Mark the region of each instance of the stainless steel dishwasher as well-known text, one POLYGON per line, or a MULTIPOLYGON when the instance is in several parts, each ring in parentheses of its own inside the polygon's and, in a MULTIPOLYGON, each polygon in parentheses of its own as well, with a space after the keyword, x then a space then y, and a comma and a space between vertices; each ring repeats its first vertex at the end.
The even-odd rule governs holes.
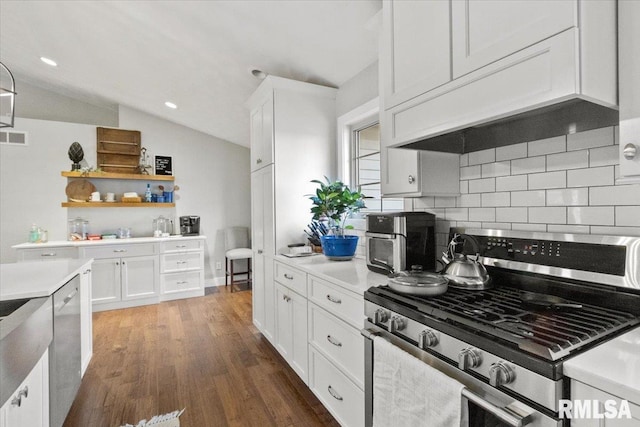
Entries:
POLYGON ((62 426, 74 400, 81 382, 81 343, 80 276, 76 276, 68 282, 53 294, 53 340, 50 346, 50 427, 58 427, 62 426))

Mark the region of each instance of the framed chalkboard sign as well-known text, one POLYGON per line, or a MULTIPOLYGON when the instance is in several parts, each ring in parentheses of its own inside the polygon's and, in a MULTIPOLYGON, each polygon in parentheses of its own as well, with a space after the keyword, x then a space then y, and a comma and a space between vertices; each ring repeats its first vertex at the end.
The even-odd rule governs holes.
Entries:
POLYGON ((172 157, 166 156, 155 156, 155 175, 172 175, 172 157))

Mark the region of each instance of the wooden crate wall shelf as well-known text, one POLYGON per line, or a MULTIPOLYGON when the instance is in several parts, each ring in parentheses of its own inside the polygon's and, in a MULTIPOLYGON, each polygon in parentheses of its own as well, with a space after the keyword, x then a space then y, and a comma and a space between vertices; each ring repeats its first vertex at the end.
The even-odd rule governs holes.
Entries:
POLYGON ((159 175, 130 174, 122 173, 96 172, 86 172, 86 173, 75 171, 61 171, 61 176, 69 178, 81 178, 110 179, 133 180, 163 181, 175 181, 175 176, 159 175))
POLYGON ((97 163, 98 167, 107 172, 120 173, 129 173, 137 171, 139 166, 141 151, 141 132, 134 130, 127 130, 111 128, 97 127, 97 163))

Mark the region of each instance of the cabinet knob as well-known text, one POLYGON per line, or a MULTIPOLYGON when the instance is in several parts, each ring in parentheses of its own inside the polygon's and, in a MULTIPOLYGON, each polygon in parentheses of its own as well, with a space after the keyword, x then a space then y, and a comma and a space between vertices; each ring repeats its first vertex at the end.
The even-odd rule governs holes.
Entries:
POLYGON ((408 178, 408 182, 409 184, 413 184, 415 181, 415 177, 413 175, 409 175, 408 178))
POLYGON ((256 161, 257 164, 261 164, 262 163, 262 159, 258 158, 256 161))
POLYGON ((627 160, 631 160, 635 158, 637 154, 637 148, 634 144, 630 143, 629 143, 627 144, 626 144, 623 150, 623 155, 627 160))
POLYGON ((263 252, 263 250, 257 250, 258 255, 259 254, 262 254, 263 252))

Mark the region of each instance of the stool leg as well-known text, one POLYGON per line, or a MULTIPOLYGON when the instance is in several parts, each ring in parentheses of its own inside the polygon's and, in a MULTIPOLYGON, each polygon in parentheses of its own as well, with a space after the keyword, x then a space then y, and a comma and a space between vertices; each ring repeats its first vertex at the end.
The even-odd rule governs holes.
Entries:
POLYGON ((228 274, 229 276, 228 265, 229 261, 227 257, 225 257, 225 288, 228 284, 228 274))
POLYGON ((248 284, 251 288, 252 284, 252 258, 248 258, 248 284))
POLYGON ((233 288, 234 284, 234 259, 230 260, 230 280, 231 292, 235 291, 234 290, 233 288))

